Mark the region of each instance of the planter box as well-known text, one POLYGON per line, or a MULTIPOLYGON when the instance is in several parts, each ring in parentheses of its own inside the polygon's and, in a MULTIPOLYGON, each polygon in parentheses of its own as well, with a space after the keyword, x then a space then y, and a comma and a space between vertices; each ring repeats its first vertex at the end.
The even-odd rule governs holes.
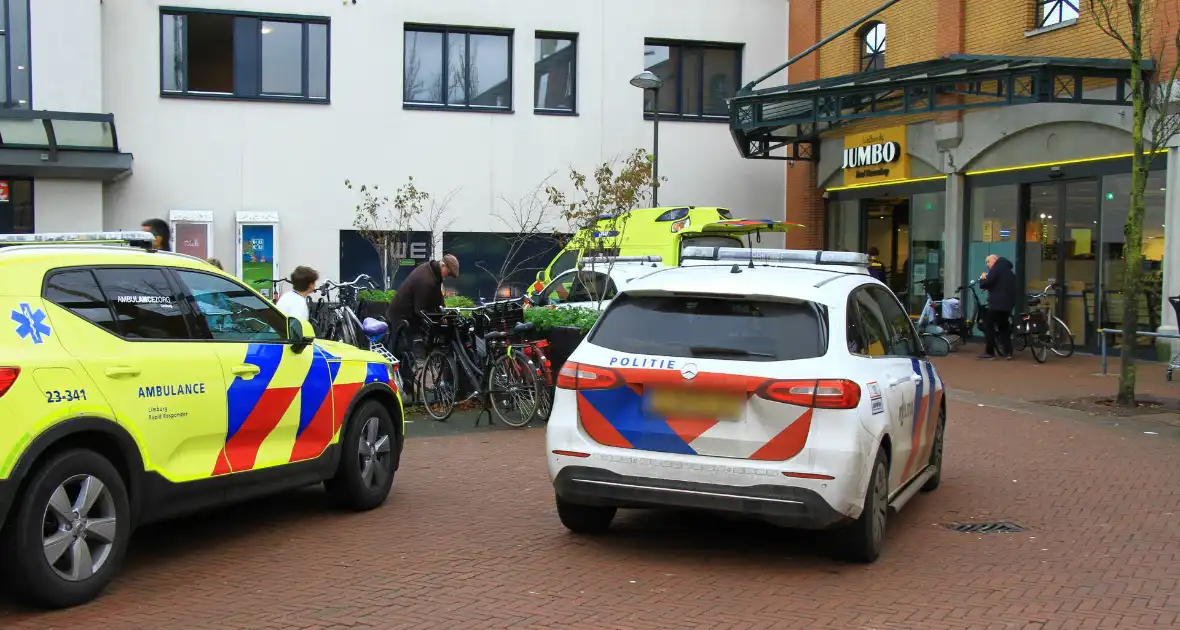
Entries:
POLYGON ((359 300, 357 314, 359 319, 363 321, 367 317, 384 317, 385 313, 389 306, 389 302, 384 302, 364 300, 359 300))
POLYGON ((553 374, 556 375, 569 357, 586 336, 580 329, 573 327, 557 327, 550 330, 546 335, 550 345, 548 356, 553 374))

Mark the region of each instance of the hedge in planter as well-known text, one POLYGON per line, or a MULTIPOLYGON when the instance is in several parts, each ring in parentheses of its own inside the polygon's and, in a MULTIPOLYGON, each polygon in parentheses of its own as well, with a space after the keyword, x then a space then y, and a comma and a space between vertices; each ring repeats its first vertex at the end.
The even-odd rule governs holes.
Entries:
POLYGON ((536 307, 525 310, 525 320, 534 324, 538 332, 546 333, 554 328, 563 327, 578 328, 583 336, 588 333, 598 319, 600 313, 596 310, 582 307, 560 308, 550 308, 536 307))

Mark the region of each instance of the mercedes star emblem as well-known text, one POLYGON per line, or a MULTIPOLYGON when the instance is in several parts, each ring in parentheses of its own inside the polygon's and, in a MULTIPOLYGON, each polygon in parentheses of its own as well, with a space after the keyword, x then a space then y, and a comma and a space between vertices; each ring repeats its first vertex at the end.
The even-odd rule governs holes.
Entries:
POLYGON ((683 366, 680 371, 683 378, 687 380, 693 379, 698 373, 698 367, 694 364, 690 363, 683 366))

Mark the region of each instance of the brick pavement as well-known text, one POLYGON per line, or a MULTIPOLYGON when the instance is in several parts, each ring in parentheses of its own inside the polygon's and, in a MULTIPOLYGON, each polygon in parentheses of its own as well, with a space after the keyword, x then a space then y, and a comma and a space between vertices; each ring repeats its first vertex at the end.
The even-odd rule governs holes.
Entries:
POLYGON ((106 596, 86 607, 57 613, 29 612, 0 601, 0 629, 25 630, 86 626, 110 629, 535 628, 644 630, 650 628, 963 629, 1174 628, 1180 625, 1180 496, 1173 481, 1180 475, 1176 441, 952 401, 943 485, 936 493, 918 496, 892 523, 885 556, 868 567, 837 563, 824 554, 825 537, 749 523, 667 512, 625 513, 607 538, 582 538, 567 534, 556 518, 544 465, 542 430, 496 431, 411 440, 391 500, 379 510, 360 515, 329 512, 318 490, 298 492, 139 532, 127 565, 106 596), (974 519, 1008 519, 1029 527, 1027 534, 981 536, 950 532, 939 524, 974 519))
MULTIPOLYGON (((1119 358, 1109 358, 1108 376, 1102 378, 1099 356, 1078 354, 1064 360, 1051 354, 1045 364, 1037 364, 1028 351, 1017 353, 1013 360, 979 360, 975 358, 982 350, 982 344, 973 343, 946 357, 934 359, 941 375, 951 387, 1029 401, 1035 401, 1076 396, 1114 396, 1118 386, 1119 358)), ((1141 394, 1174 397, 1180 396, 1180 372, 1175 383, 1167 383, 1164 379, 1164 363, 1138 363, 1137 374, 1137 392, 1141 394)))

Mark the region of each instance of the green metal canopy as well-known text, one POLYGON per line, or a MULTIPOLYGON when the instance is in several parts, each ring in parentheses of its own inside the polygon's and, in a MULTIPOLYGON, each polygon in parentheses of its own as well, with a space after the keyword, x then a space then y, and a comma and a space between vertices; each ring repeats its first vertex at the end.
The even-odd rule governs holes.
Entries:
MULTIPOLYGON (((1069 103, 1130 106, 1130 60, 1069 58, 953 55, 928 61, 757 90, 750 83, 729 101, 731 132, 743 158, 818 161, 821 133, 852 120, 1032 103, 1069 103)), ((1144 73, 1152 71, 1151 61, 1144 61, 1144 73)))
POLYGON ((132 156, 119 150, 113 114, 18 110, 0 110, 0 169, 6 176, 37 177, 114 181, 131 174, 132 156))

